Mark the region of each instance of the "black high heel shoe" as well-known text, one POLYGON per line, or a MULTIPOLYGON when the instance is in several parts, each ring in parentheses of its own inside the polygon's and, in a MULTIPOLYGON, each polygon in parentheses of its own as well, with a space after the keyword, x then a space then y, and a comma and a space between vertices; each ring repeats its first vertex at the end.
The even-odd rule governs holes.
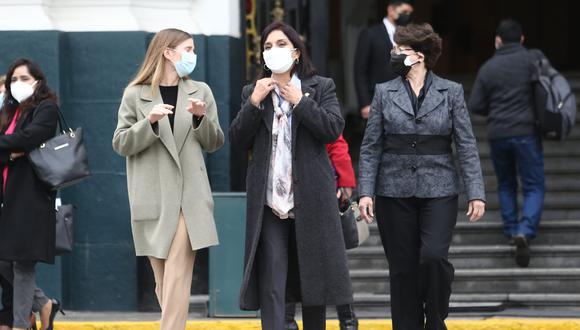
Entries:
POLYGON ((64 311, 63 311, 61 302, 59 300, 55 299, 51 299, 52 301, 52 305, 49 320, 49 324, 47 329, 45 330, 53 330, 53 324, 57 313, 59 312, 63 315, 65 315, 64 311))

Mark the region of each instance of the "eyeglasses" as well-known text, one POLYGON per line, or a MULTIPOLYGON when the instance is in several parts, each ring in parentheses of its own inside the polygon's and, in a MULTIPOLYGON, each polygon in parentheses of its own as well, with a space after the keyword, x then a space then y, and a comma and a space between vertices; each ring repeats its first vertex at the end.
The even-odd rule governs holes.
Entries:
POLYGON ((392 54, 396 54, 398 55, 405 51, 411 51, 415 52, 415 50, 411 48, 400 48, 397 46, 396 46, 392 48, 391 53, 392 54))

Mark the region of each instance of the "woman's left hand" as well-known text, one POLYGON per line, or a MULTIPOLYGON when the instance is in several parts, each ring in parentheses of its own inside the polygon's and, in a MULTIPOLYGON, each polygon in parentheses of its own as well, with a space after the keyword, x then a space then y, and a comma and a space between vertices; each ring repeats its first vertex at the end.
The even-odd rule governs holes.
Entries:
POLYGON ((281 96, 286 100, 293 105, 297 105, 300 101, 303 95, 301 90, 293 84, 289 82, 283 85, 277 83, 280 90, 281 96))
POLYGON ((470 216, 469 221, 471 222, 475 222, 479 220, 484 215, 485 211, 485 202, 481 200, 471 200, 468 205, 468 209, 467 216, 470 216))
POLYGON ((187 108, 187 111, 198 118, 199 118, 203 117, 206 113, 206 108, 205 110, 206 103, 201 100, 193 98, 189 98, 189 104, 187 108))

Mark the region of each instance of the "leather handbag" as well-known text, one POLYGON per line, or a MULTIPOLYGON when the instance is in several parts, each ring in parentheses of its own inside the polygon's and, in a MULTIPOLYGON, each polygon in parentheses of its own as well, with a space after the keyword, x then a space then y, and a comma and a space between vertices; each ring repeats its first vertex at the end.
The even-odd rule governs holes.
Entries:
POLYGON ((81 127, 74 130, 67 124, 61 111, 57 109, 59 116, 59 125, 62 133, 50 139, 29 153, 28 157, 34 171, 38 178, 49 186, 53 190, 57 190, 77 183, 91 175, 83 139, 83 132, 81 127))
POLYGON ((342 230, 345 243, 346 250, 355 248, 361 245, 368 238, 370 234, 369 230, 368 225, 365 221, 360 218, 360 212, 358 208, 358 203, 353 202, 349 205, 348 209, 340 213, 341 219, 342 230))
POLYGON ((55 247, 55 251, 58 256, 63 254, 72 252, 74 244, 73 228, 74 210, 74 206, 71 204, 66 204, 58 207, 56 214, 56 226, 55 247))

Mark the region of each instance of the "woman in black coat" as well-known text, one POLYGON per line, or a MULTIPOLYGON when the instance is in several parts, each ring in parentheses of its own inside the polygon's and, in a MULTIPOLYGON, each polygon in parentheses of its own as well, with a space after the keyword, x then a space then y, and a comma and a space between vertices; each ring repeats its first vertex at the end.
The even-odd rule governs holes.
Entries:
POLYGON ((36 262, 54 263, 55 251, 55 193, 36 176, 26 154, 54 136, 57 127, 58 113, 55 96, 48 87, 43 73, 37 64, 26 59, 18 59, 10 66, 5 84, 6 94, 0 115, 0 171, 0 199, 2 204, 0 212, 0 274, 13 288, 13 329, 28 329, 31 311, 40 311, 43 329, 51 329, 54 316, 61 307, 57 301, 48 298, 36 287, 35 266, 36 262))
POLYGON ((302 301, 304 329, 325 329, 325 305, 344 305, 352 302, 352 293, 340 223, 333 173, 325 146, 338 138, 344 126, 333 80, 315 75, 304 45, 296 31, 285 23, 275 22, 263 30, 261 43, 266 66, 262 79, 243 88, 241 109, 230 128, 230 137, 233 145, 249 153, 247 176, 247 213, 245 267, 240 296, 240 307, 245 310, 261 309, 262 329, 284 330, 285 301, 302 301))

